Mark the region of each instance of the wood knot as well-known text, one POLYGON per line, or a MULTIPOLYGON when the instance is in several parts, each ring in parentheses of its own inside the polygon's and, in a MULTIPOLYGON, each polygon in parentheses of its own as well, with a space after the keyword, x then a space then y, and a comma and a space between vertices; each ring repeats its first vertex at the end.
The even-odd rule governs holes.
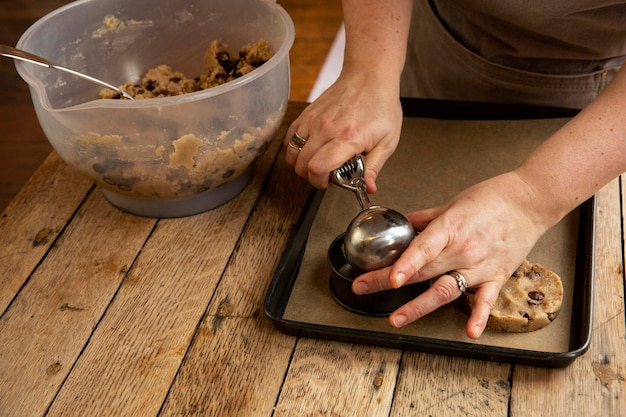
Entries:
POLYGON ((58 361, 56 361, 50 365, 46 370, 46 375, 50 377, 56 375, 62 368, 62 366, 60 362, 58 361))
POLYGON ((49 237, 52 233, 51 229, 45 228, 39 231, 35 236, 33 240, 33 247, 36 247, 44 245, 48 242, 49 237))
POLYGON ((604 385, 609 385, 617 379, 617 375, 615 371, 609 364, 606 364, 595 362, 592 363, 592 368, 596 376, 600 381, 604 385))
POLYGON ((379 371, 376 375, 374 379, 373 384, 376 389, 378 389, 383 385, 384 381, 384 371, 379 371))
POLYGON ((221 301, 218 307, 215 315, 213 319, 213 330, 216 331, 220 328, 223 321, 225 317, 231 316, 234 310, 235 306, 229 302, 231 298, 227 297, 221 301))
POLYGON ((221 317, 227 317, 231 315, 232 315, 235 305, 231 304, 229 298, 223 300, 218 307, 217 312, 216 314, 221 317))

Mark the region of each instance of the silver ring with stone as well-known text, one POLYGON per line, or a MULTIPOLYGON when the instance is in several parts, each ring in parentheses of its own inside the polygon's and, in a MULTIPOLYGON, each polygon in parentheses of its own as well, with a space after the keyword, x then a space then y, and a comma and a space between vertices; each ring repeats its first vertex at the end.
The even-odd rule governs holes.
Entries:
POLYGON ((457 282, 459 289, 462 293, 466 292, 467 288, 467 283, 466 279, 462 274, 455 270, 450 271, 446 274, 454 278, 457 282))
POLYGON ((296 131, 293 135, 289 144, 289 146, 296 150, 301 151, 304 145, 306 144, 307 140, 299 135, 296 131))

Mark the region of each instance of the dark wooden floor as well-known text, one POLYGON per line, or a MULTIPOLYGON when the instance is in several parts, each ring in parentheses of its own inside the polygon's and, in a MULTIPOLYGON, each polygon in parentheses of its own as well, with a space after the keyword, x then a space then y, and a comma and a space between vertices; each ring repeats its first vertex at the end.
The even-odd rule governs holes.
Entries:
MULTIPOLYGON (((12 60, 0 57, 0 212, 2 212, 39 165, 52 150, 37 122, 27 86, 17 74, 12 60)), ((296 39, 291 51, 291 67, 292 87, 290 100, 305 101, 315 81, 342 20, 340 0, 279 0, 278 3, 282 5, 292 17, 296 30, 296 39)), ((0 44, 15 45, 21 34, 35 21, 49 12, 69 2, 65 0, 0 0, 0 44)))

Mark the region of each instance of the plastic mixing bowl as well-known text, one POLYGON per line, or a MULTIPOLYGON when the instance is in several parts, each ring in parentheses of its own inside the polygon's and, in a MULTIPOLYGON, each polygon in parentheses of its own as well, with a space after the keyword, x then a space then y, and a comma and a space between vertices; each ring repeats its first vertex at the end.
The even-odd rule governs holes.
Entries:
POLYGON ((30 27, 19 40, 17 47, 42 56, 53 62, 118 85, 129 81, 138 82, 148 69, 166 64, 192 78, 203 73, 204 55, 213 39, 227 44, 230 54, 237 54, 243 46, 266 38, 274 53, 271 59, 248 74, 222 85, 186 95, 132 101, 126 100, 98 99, 98 86, 62 72, 16 61, 18 73, 28 83, 38 119, 49 141, 65 162, 92 178, 102 189, 106 198, 115 206, 138 215, 153 217, 178 217, 202 212, 223 204, 241 192, 249 182, 254 161, 261 156, 274 136, 285 114, 289 93, 289 52, 294 40, 293 22, 280 6, 270 0, 189 0, 184 2, 169 0, 81 0, 67 5, 45 16, 30 27), (118 24, 110 25, 111 15, 118 24))

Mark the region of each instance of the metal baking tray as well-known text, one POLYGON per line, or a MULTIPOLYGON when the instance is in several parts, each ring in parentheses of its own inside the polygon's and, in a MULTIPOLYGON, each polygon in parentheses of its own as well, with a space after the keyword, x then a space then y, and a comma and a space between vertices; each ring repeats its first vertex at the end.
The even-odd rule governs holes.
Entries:
MULTIPOLYGON (((337 327, 287 319, 284 315, 292 290, 298 278, 300 266, 306 249, 309 232, 324 196, 324 191, 314 190, 300 217, 268 289, 264 304, 265 313, 280 331, 293 335, 417 351, 548 368, 558 368, 567 366, 588 349, 591 338, 593 302, 594 241, 595 197, 591 198, 578 208, 579 214, 573 294, 573 302, 577 309, 576 314, 572 314, 568 349, 564 352, 546 352, 480 344, 480 339, 471 343, 393 333, 380 332, 353 328, 337 327)), ((573 110, 482 104, 479 108, 473 103, 446 102, 423 100, 404 100, 403 104, 406 117, 426 116, 447 119, 510 119, 564 117, 575 115, 573 110)))

